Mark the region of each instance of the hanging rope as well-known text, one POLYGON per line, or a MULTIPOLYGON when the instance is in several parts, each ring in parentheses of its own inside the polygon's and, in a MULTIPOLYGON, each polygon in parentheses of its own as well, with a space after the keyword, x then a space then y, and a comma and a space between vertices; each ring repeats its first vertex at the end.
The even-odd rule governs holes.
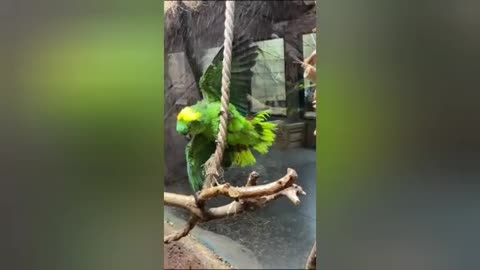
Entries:
POLYGON ((214 186, 213 183, 218 183, 218 179, 223 172, 221 166, 226 143, 228 119, 228 113, 230 90, 231 67, 232 55, 233 33, 234 23, 233 25, 234 17, 235 1, 230 0, 226 2, 225 20, 224 41, 223 63, 222 70, 222 87, 221 106, 219 130, 217 137, 217 146, 215 152, 205 164, 205 171, 206 177, 203 188, 214 186))

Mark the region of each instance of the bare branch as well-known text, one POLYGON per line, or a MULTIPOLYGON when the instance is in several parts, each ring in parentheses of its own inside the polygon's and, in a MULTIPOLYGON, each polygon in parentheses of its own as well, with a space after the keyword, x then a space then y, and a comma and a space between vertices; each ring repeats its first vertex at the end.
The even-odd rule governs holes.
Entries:
POLYGON ((306 268, 307 269, 316 269, 316 242, 315 242, 309 255, 307 259, 306 268))
POLYGON ((238 201, 231 202, 231 203, 223 206, 207 209, 208 216, 212 219, 218 219, 227 217, 233 214, 237 215, 243 212, 248 211, 254 210, 259 207, 264 207, 268 203, 281 197, 284 196, 288 198, 296 205, 298 205, 300 201, 297 194, 306 195, 306 194, 300 186, 293 184, 293 185, 283 190, 273 194, 269 195, 262 196, 257 198, 249 198, 238 201))
POLYGON ((259 175, 256 171, 252 171, 254 172, 251 172, 247 180, 246 186, 255 186, 257 185, 257 181, 259 177, 259 175))
POLYGON ((164 237, 164 243, 168 244, 169 243, 173 241, 176 241, 182 238, 188 234, 195 226, 199 221, 199 218, 195 216, 191 216, 185 227, 183 229, 164 237))
POLYGON ((316 82, 316 57, 316 51, 317 50, 313 51, 311 55, 302 62, 300 62, 301 65, 304 70, 304 78, 308 78, 310 80, 314 82, 316 82))
POLYGON ((311 55, 307 58, 304 61, 305 64, 312 65, 316 65, 316 51, 317 50, 313 51, 311 55))
POLYGON ((182 208, 187 210, 193 214, 201 219, 204 219, 204 215, 201 209, 196 205, 195 198, 192 196, 177 194, 174 193, 164 192, 164 204, 168 206, 172 206, 182 208))
POLYGON ((314 82, 316 82, 316 67, 311 65, 306 64, 304 68, 304 77, 309 79, 314 82))
POLYGON ((199 200, 207 200, 217 196, 222 195, 227 196, 231 198, 240 199, 258 197, 262 196, 276 193, 285 188, 292 185, 296 180, 298 176, 296 172, 293 169, 289 168, 286 175, 280 179, 274 182, 267 184, 258 186, 254 186, 234 187, 227 183, 213 187, 205 189, 201 191, 198 197, 199 200))
POLYGON ((204 222, 215 219, 219 219, 249 211, 264 206, 269 202, 274 200, 282 196, 286 197, 296 205, 300 202, 298 195, 306 195, 301 186, 294 184, 298 177, 296 171, 289 168, 286 175, 276 181, 263 185, 255 185, 259 175, 256 171, 250 174, 245 187, 233 187, 228 184, 212 187, 201 191, 199 197, 204 195, 203 199, 210 199, 216 196, 223 195, 236 200, 228 204, 218 207, 202 209, 196 202, 194 196, 183 195, 164 192, 164 201, 165 205, 182 208, 188 210, 192 215, 188 223, 185 228, 164 238, 165 243, 177 240, 187 235, 196 224, 200 222, 204 222))
POLYGON ((212 208, 207 209, 206 212, 207 212, 210 219, 219 219, 228 217, 232 215, 236 215, 242 213, 246 210, 245 205, 243 202, 238 201, 235 201, 223 206, 212 208))
POLYGON ((290 187, 285 189, 278 193, 270 195, 265 197, 266 202, 270 201, 279 197, 280 196, 285 196, 296 205, 300 204, 300 199, 298 198, 298 194, 305 195, 307 194, 304 192, 302 187, 295 184, 294 184, 290 187))

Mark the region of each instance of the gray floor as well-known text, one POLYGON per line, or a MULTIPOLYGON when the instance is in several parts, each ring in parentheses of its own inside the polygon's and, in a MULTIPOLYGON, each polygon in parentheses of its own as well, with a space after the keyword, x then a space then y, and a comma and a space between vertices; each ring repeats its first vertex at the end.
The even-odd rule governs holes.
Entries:
MULTIPOLYGON (((289 167, 296 170, 299 175, 298 183, 303 187, 308 196, 301 196, 301 204, 295 207, 287 198, 282 198, 257 211, 226 219, 209 222, 200 226, 204 229, 231 239, 255 254, 256 258, 263 268, 290 269, 303 267, 308 254, 316 236, 316 178, 315 151, 311 149, 294 149, 286 150, 272 149, 268 155, 257 157, 257 166, 246 169, 231 169, 226 172, 225 178, 235 185, 243 185, 251 170, 255 170, 261 174, 260 184, 274 180, 284 175, 289 167)), ((191 193, 190 188, 186 180, 166 187, 167 191, 183 193, 191 193)), ((207 238, 199 239, 220 255, 225 244, 218 240, 211 241, 207 238)), ((168 208, 169 213, 184 219, 187 217, 184 211, 168 208)), ((227 259, 233 266, 241 264, 235 256, 231 256, 227 259)), ((223 199, 212 201, 212 205, 225 203, 223 199)))

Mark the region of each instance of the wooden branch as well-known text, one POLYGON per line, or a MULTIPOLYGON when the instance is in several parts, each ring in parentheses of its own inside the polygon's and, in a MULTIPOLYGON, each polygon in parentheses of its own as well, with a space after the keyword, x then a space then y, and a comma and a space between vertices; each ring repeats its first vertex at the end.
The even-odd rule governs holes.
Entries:
POLYGON ((267 184, 259 186, 254 186, 234 187, 227 183, 209 188, 203 189, 198 196, 198 200, 206 200, 222 195, 237 199, 242 199, 247 198, 258 197, 270 194, 276 193, 295 182, 298 176, 294 170, 289 168, 286 175, 280 179, 274 182, 267 184))
POLYGON ((189 211, 190 212, 194 215, 202 219, 205 219, 204 214, 201 209, 197 206, 194 196, 190 196, 172 193, 168 192, 164 192, 164 205, 182 208, 189 211))
MULTIPOLYGON (((306 58, 302 64, 302 68, 304 68, 304 78, 307 78, 312 81, 316 82, 317 77, 316 76, 316 50, 307 58, 306 58)), ((312 104, 313 107, 316 111, 317 97, 317 93, 315 88, 312 104)), ((316 130, 314 130, 314 136, 316 136, 316 130)))
POLYGON ((315 68, 316 62, 316 51, 315 51, 307 58, 306 58, 302 64, 302 66, 304 69, 304 77, 309 79, 314 82, 316 82, 316 66, 315 68))
POLYGON ((277 198, 280 196, 285 196, 297 206, 300 202, 299 198, 298 198, 297 194, 305 195, 307 194, 303 191, 302 187, 295 184, 292 185, 292 186, 285 189, 279 192, 265 197, 266 202, 277 198))
POLYGON ((164 238, 164 243, 168 244, 169 243, 173 241, 176 241, 182 238, 188 234, 195 226, 198 223, 199 219, 199 218, 195 216, 191 216, 185 227, 181 230, 171 234, 164 238))
POLYGON ((301 186, 294 184, 298 177, 296 171, 289 168, 286 175, 274 182, 263 185, 256 185, 259 174, 255 172, 250 173, 245 187, 233 187, 228 184, 213 187, 202 190, 197 198, 199 202, 202 195, 204 199, 210 199, 217 196, 222 195, 229 197, 236 200, 228 204, 217 207, 203 209, 197 205, 194 196, 190 196, 164 192, 164 204, 170 206, 182 208, 190 212, 191 216, 187 224, 183 229, 164 238, 164 243, 168 243, 172 241, 176 241, 187 235, 197 223, 211 220, 224 218, 233 215, 235 215, 264 206, 269 202, 283 196, 287 197, 291 201, 297 206, 300 201, 298 195, 306 195, 301 186))
POLYGON ((252 171, 254 172, 251 172, 247 180, 246 186, 255 186, 257 185, 257 181, 259 177, 259 175, 256 171, 252 171))
POLYGON ((304 269, 316 269, 316 242, 315 242, 309 255, 307 259, 306 268, 304 269))
POLYGON ((218 219, 227 217, 232 214, 236 215, 245 212, 243 211, 255 210, 256 208, 263 207, 268 203, 281 197, 284 196, 291 200, 295 205, 298 205, 300 201, 298 195, 307 195, 300 186, 294 184, 294 185, 276 193, 269 195, 262 196, 257 198, 250 198, 232 202, 232 203, 219 207, 211 208, 206 211, 211 219, 218 219))
POLYGON ((311 55, 303 61, 307 64, 310 65, 316 65, 316 51, 317 50, 313 51, 311 55))

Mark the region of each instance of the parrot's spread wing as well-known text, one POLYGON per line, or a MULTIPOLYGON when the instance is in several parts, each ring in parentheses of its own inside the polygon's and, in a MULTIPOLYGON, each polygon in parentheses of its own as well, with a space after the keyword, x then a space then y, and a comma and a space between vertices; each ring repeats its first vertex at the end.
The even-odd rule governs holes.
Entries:
POLYGON ((186 148, 186 155, 187 171, 190 184, 194 191, 198 191, 202 188, 204 180, 203 169, 203 165, 214 152, 216 147, 215 142, 210 141, 202 135, 195 135, 192 139, 188 144, 186 148))
MULTIPOLYGON (((233 42, 231 70, 230 93, 230 103, 232 103, 243 116, 247 115, 249 108, 249 102, 247 98, 251 91, 251 86, 253 74, 252 69, 256 62, 256 59, 258 55, 258 46, 253 43, 253 41, 245 36, 241 35, 236 38, 233 42)), ((204 73, 200 80, 200 86, 202 93, 204 99, 208 99, 210 101, 219 101, 221 97, 223 54, 223 45, 220 50, 204 73)))

